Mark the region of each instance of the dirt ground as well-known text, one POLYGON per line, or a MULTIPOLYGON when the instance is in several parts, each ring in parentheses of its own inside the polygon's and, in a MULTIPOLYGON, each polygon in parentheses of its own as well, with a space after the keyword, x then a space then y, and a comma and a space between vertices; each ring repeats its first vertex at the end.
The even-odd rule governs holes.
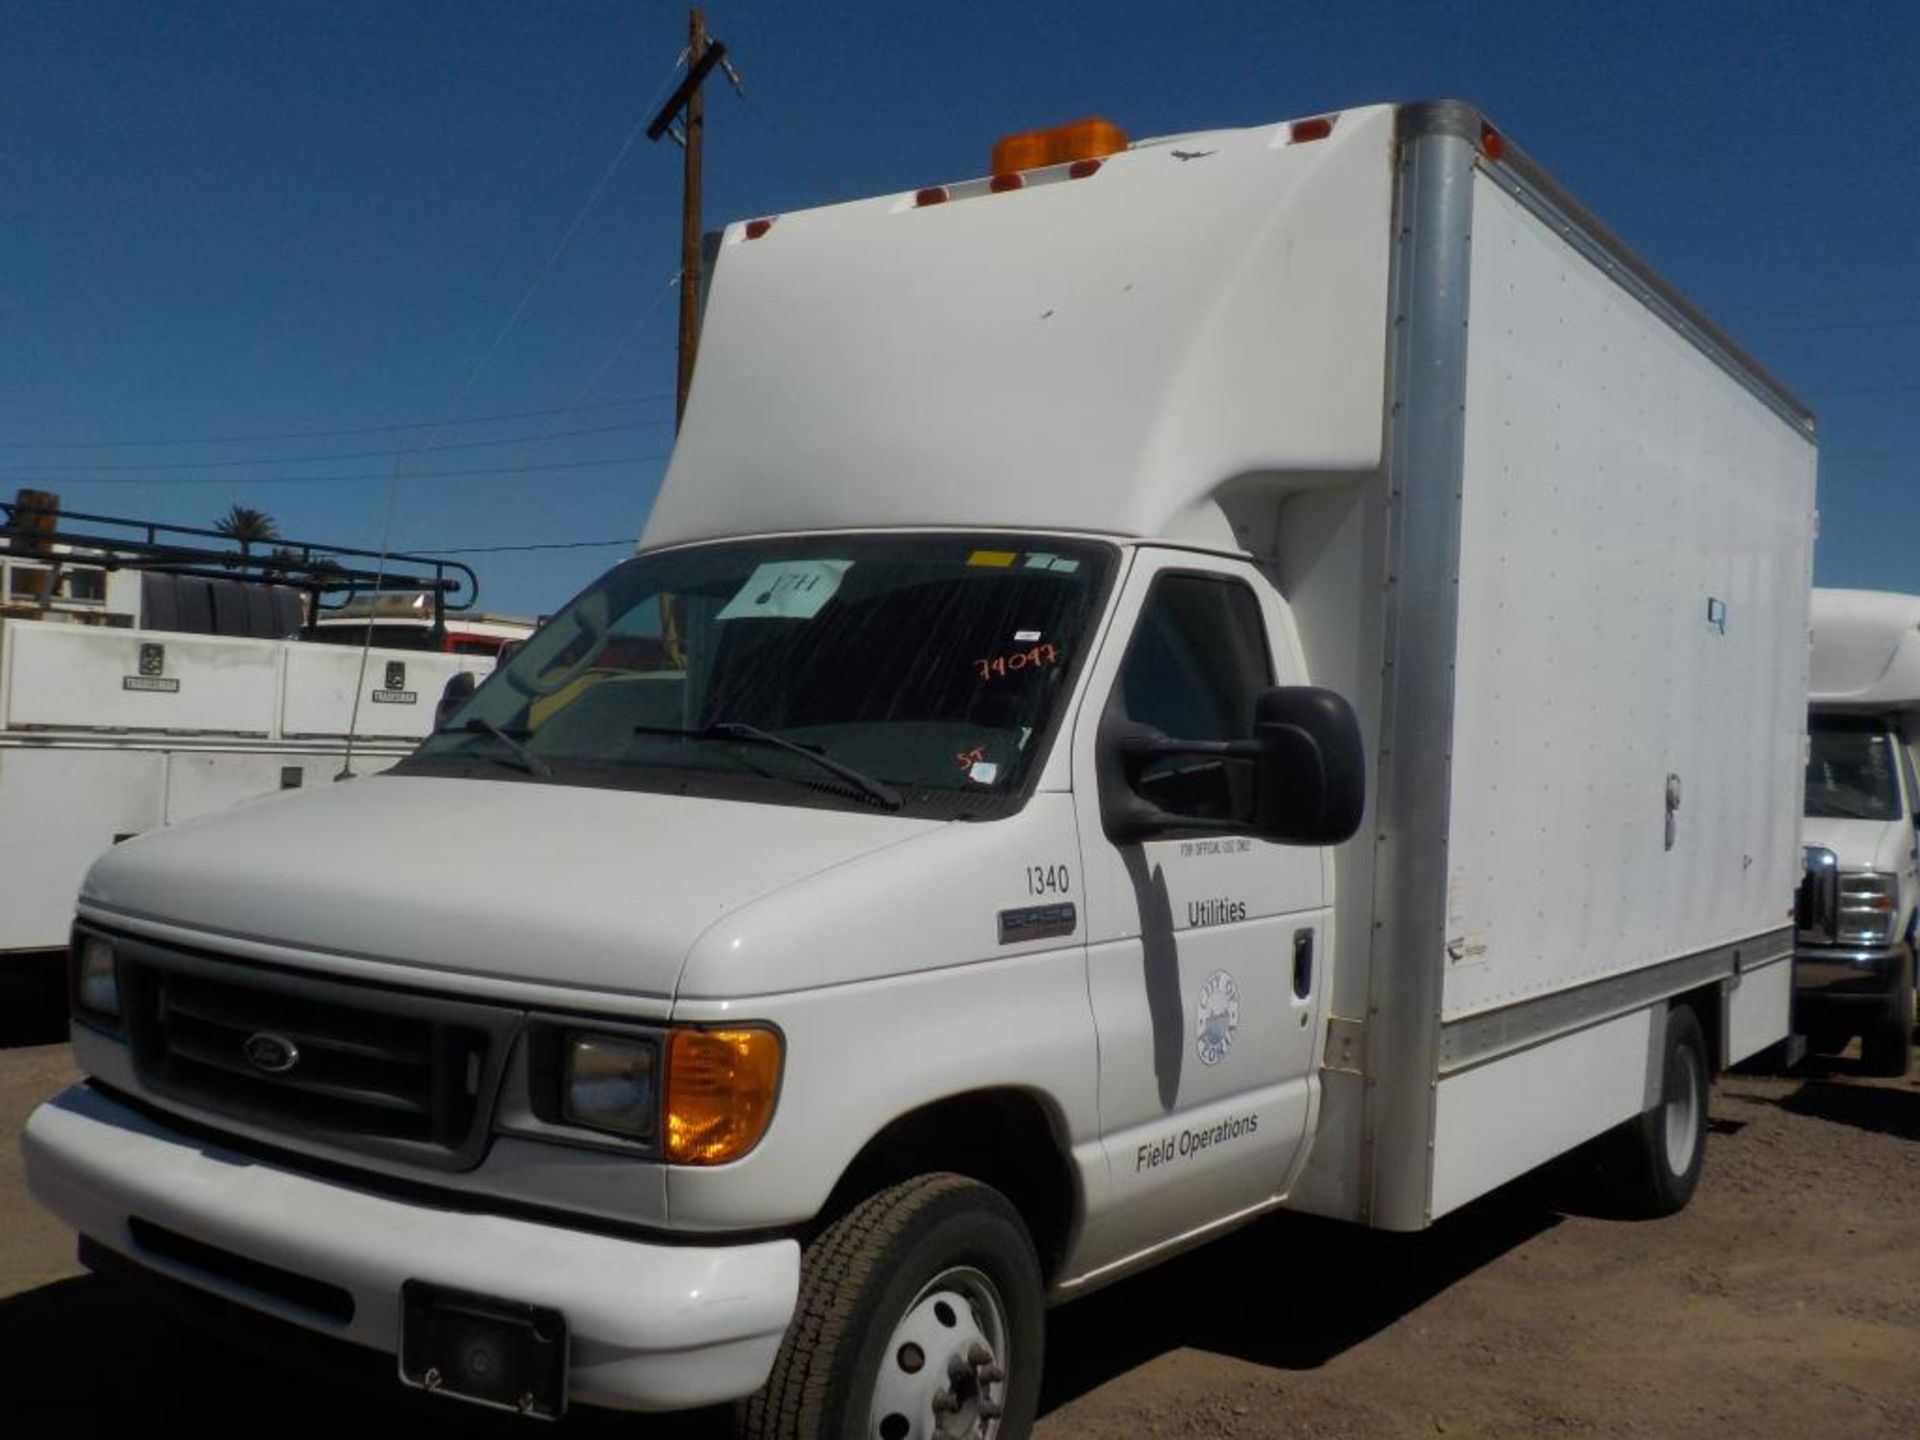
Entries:
MULTIPOLYGON (((1920 1079, 1868 1081, 1844 1058, 1790 1075, 1728 1076, 1715 1098, 1706 1176, 1693 1206, 1679 1217, 1649 1224, 1615 1221, 1585 1204, 1577 1169, 1527 1180, 1416 1237, 1383 1236, 1282 1216, 1053 1314, 1040 1435, 1047 1440, 1146 1435, 1352 1440, 1452 1437, 1890 1437, 1920 1437, 1920 1079)), ((382 1420, 429 1422, 442 1434, 528 1433, 523 1425, 398 1392, 386 1363, 266 1322, 206 1332, 75 1266, 71 1237, 26 1200, 15 1138, 33 1104, 72 1078, 54 1005, 11 975, 0 980, 0 1415, 71 1425, 81 1434, 117 1420, 190 1422, 211 1435, 261 1428, 298 1435, 382 1420)), ((706 1420, 661 1427, 581 1412, 562 1423, 561 1434, 712 1433, 706 1420)))

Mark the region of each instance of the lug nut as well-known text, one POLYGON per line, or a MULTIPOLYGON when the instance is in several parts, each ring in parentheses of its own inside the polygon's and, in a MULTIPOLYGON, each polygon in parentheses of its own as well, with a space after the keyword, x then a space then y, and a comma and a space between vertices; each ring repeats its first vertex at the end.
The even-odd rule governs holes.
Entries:
POLYGON ((957 1400, 952 1391, 944 1389, 934 1392, 931 1398, 931 1408, 936 1415, 953 1413, 959 1408, 957 1400))
POLYGON ((993 1355, 989 1348, 982 1342, 976 1340, 970 1346, 967 1357, 969 1365, 977 1367, 992 1363, 993 1355))
POLYGON ((979 1373, 980 1380, 986 1384, 997 1384, 1005 1381, 1007 1377, 1004 1369, 996 1364, 990 1364, 983 1367, 979 1373))

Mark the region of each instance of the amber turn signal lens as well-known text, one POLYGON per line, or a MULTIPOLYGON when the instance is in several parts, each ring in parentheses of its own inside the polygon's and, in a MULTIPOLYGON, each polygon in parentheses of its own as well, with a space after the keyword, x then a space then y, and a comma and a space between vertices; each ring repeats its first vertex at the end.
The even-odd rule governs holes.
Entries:
POLYGON ((666 1082, 666 1158, 675 1163, 710 1165, 726 1163, 747 1153, 762 1138, 773 1114, 781 1070, 782 1044, 775 1031, 757 1028, 678 1031, 671 1036, 666 1082))

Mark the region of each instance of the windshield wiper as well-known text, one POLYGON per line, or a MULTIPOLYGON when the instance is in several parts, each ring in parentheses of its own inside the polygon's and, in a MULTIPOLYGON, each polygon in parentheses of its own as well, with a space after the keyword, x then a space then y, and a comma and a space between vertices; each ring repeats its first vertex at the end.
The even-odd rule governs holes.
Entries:
POLYGON ((551 777, 552 771, 551 766, 541 758, 534 755, 516 738, 490 721, 479 718, 470 718, 457 728, 457 733, 481 734, 490 737, 506 747, 511 751, 519 767, 529 773, 542 778, 551 777))
POLYGON ((798 755, 852 785, 866 798, 890 810, 898 810, 903 803, 899 794, 890 786, 828 755, 820 748, 804 744, 744 722, 718 721, 694 730, 644 725, 633 726, 634 733, 663 735, 696 739, 723 739, 769 746, 798 755))

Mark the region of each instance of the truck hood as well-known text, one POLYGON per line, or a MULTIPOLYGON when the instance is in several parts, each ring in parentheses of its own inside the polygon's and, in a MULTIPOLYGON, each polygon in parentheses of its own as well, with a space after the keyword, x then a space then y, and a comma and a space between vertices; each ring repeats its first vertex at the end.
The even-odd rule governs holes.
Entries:
POLYGON ((88 873, 80 904, 94 918, 144 920, 208 935, 474 975, 582 987, 606 994, 672 997, 690 946, 717 920, 797 881, 941 827, 939 823, 896 816, 518 782, 382 775, 266 801, 143 836, 107 852, 88 873))
POLYGON ((1802 822, 1802 844, 1808 846, 1820 846, 1833 851, 1843 872, 1872 870, 1896 874, 1908 865, 1916 837, 1914 827, 1907 822, 1805 817, 1802 822))

